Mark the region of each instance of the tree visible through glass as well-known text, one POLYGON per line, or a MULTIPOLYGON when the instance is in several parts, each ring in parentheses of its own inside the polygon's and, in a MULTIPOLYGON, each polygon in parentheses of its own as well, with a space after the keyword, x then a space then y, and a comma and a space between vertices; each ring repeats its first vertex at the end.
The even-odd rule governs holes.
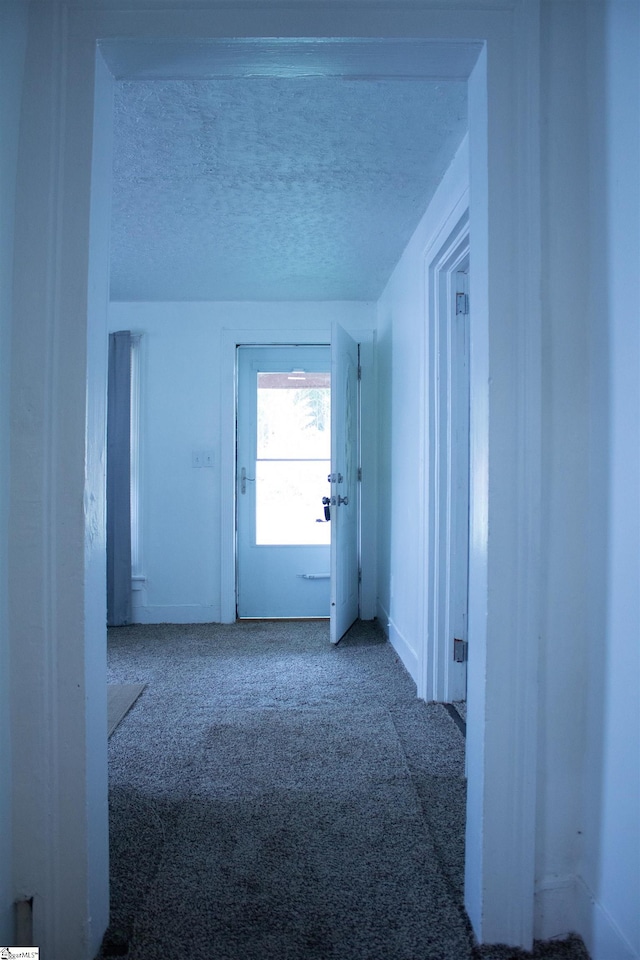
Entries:
POLYGON ((322 497, 329 493, 327 478, 330 471, 330 373, 315 373, 293 371, 289 373, 257 373, 256 539, 257 545, 318 545, 330 543, 330 524, 319 520, 324 520, 322 497))

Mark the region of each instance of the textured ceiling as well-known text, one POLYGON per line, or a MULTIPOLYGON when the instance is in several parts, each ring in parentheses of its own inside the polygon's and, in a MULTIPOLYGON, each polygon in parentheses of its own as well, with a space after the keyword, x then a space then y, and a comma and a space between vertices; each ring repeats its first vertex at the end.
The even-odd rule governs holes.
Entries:
POLYGON ((466 82, 412 79, 357 79, 332 76, 260 77, 118 80, 115 98, 114 192, 112 226, 111 294, 115 300, 276 300, 377 299, 466 131, 466 82))

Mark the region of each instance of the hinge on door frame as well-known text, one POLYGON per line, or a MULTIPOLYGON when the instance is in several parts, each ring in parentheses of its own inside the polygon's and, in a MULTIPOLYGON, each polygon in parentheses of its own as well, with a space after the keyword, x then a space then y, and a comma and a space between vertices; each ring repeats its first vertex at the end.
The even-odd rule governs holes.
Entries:
POLYGON ((466 662, 468 658, 468 642, 462 639, 454 638, 453 645, 453 658, 454 662, 461 663, 466 662))
POLYGON ((362 467, 360 466, 357 471, 357 479, 360 483, 362 480, 362 467))
POLYGON ((360 567, 358 570, 358 583, 361 583, 362 581, 362 571, 360 567))
POLYGON ((469 295, 463 292, 457 292, 456 295, 456 315, 467 315, 469 312, 469 295))
POLYGON ((361 381, 362 377, 362 369, 360 364, 359 362, 357 369, 357 377, 358 381, 361 381))

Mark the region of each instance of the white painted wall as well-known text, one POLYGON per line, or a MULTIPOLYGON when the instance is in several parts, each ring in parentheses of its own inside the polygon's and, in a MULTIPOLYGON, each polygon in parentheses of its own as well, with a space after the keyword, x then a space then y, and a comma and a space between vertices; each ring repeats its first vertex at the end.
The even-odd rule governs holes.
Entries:
POLYGON ((10 1, 0 5, 0 328, 0 943, 8 944, 13 936, 11 853, 11 756, 8 591, 8 549, 9 473, 10 453, 9 448, 10 356, 13 268, 13 235, 19 126, 27 32, 27 3, 10 1))
MULTIPOLYGON (((107 750, 103 734, 107 718, 106 646, 106 475, 107 366, 109 279, 109 254, 111 210, 113 79, 99 52, 95 58, 95 101, 93 119, 93 146, 91 178, 87 305, 86 376, 85 390, 86 404, 84 516, 84 677, 86 701, 85 734, 87 845, 87 898, 90 920, 87 932, 88 950, 96 949, 109 919, 108 779, 107 750)), ((86 54, 94 54, 90 46, 86 54)))
POLYGON ((108 919, 108 886, 105 579, 104 574, 104 467, 108 219, 110 170, 109 125, 100 109, 93 115, 96 86, 108 117, 110 78, 96 66, 95 40, 66 34, 66 10, 61 4, 31 4, 25 63, 16 199, 12 341, 11 496, 9 531, 13 811, 12 819, 13 896, 33 900, 33 939, 52 960, 88 960, 96 954, 108 919), (93 155, 94 118, 98 129, 98 151, 93 155))
POLYGON ((638 304, 640 295, 640 6, 626 0, 610 0, 592 12, 589 24, 590 117, 592 222, 590 264, 593 289, 589 316, 592 341, 591 374, 591 477, 595 495, 591 500, 590 549, 590 593, 600 598, 590 605, 587 737, 582 785, 584 838, 577 890, 577 903, 584 936, 594 960, 638 960, 640 953, 640 710, 638 693, 640 683, 640 345, 638 304))
POLYGON ((543 454, 542 533, 543 582, 541 626, 536 881, 536 936, 556 936, 574 927, 583 936, 594 960, 636 960, 640 955, 640 716, 638 712, 640 596, 639 364, 638 318, 640 245, 640 195, 637 172, 640 161, 640 7, 625 0, 586 5, 551 0, 543 5, 542 91, 544 124, 543 153, 543 454))
POLYGON ((426 593, 428 578, 426 551, 426 514, 428 491, 428 445, 429 422, 428 391, 426 383, 428 338, 426 294, 429 252, 445 221, 468 193, 468 141, 466 136, 435 195, 406 248, 378 304, 377 354, 379 397, 378 443, 379 447, 378 472, 378 565, 379 571, 378 616, 409 672, 421 690, 420 668, 426 642, 424 630, 426 593))
MULTIPOLYGON (((109 330, 127 329, 141 334, 140 461, 140 543, 144 581, 134 593, 134 615, 137 622, 203 622, 224 620, 230 597, 223 601, 223 592, 234 586, 223 574, 227 564, 222 544, 233 515, 233 484, 226 484, 229 462, 233 460, 233 355, 225 347, 235 337, 269 342, 274 333, 295 342, 310 335, 318 342, 330 342, 331 320, 336 320, 358 339, 365 341, 367 349, 363 376, 373 381, 371 349, 376 305, 356 302, 280 303, 114 303, 110 303, 109 330), (192 468, 192 451, 207 448, 214 449, 214 468, 192 468)), ((375 569, 369 558, 375 555, 375 526, 367 521, 363 576, 364 588, 370 596, 375 589, 375 569)), ((364 452, 368 462, 376 456, 371 440, 371 405, 365 402, 363 415, 370 440, 364 452)), ((369 597, 363 615, 374 616, 373 602, 369 597)), ((373 470, 365 468, 365 474, 372 478, 373 470)))
POLYGON ((536 867, 536 936, 559 936, 577 925, 574 906, 574 884, 583 827, 581 812, 587 706, 586 655, 589 626, 588 600, 589 430, 589 365, 588 306, 590 293, 588 269, 589 207, 588 104, 584 89, 587 78, 585 6, 555 1, 543 5, 542 58, 542 109, 545 120, 542 150, 543 213, 542 448, 541 528, 541 618, 539 652, 538 772, 536 867))

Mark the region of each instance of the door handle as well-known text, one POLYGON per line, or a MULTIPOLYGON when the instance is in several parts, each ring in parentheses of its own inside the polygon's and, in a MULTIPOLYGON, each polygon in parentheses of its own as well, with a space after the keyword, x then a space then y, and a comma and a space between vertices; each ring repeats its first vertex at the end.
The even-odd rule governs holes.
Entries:
POLYGON ((241 471, 240 486, 241 494, 246 494, 246 485, 247 481, 255 482, 255 478, 251 478, 247 476, 246 469, 245 467, 242 467, 241 471))

